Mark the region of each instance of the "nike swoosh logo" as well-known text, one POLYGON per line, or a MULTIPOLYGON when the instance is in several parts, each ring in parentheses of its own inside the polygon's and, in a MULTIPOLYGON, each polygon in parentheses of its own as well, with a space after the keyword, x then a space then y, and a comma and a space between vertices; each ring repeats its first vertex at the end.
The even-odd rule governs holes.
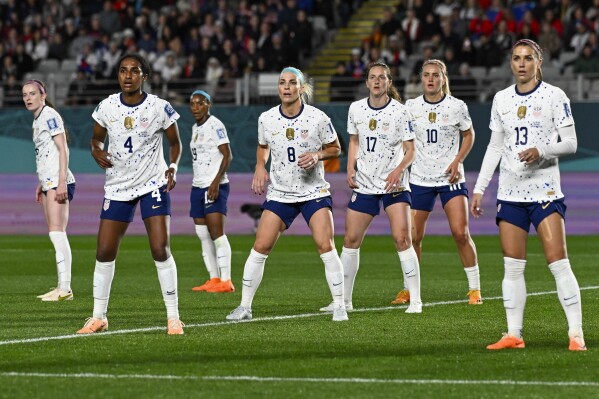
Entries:
POLYGON ((119 121, 115 119, 111 119, 110 118, 109 123, 114 123, 119 121))
POLYGON ((414 118, 413 116, 414 120, 418 119, 422 117, 420 114, 419 116, 414 116, 414 118))
POLYGON ((272 136, 277 135, 280 133, 282 133, 278 131, 276 132, 272 132, 272 136))
POLYGON ((157 209, 161 207, 161 205, 157 206, 153 205, 152 208, 153 209, 157 209))
POLYGON ((414 272, 415 269, 413 269, 409 271, 404 274, 408 275, 414 272))
POLYGON ((177 290, 172 290, 174 291, 167 291, 166 294, 169 295, 175 295, 176 291, 177 290))
POLYGON ((316 199, 317 204, 318 203, 322 201, 322 199, 316 199))
POLYGON ((504 115, 508 114, 510 111, 509 110, 507 111, 500 113, 503 115, 504 115))
POLYGON ((212 206, 212 203, 208 204, 207 205, 206 203, 205 208, 207 208, 212 206))
POLYGON ((340 282, 336 284, 334 283, 333 282, 333 286, 338 286, 342 284, 344 282, 340 282))
POLYGON ((546 209, 550 204, 550 201, 549 203, 542 205, 542 209, 546 209))
POLYGON ((218 256, 217 258, 219 259, 224 258, 226 258, 226 256, 218 256))
POLYGON ((563 298, 564 301, 567 301, 576 297, 578 295, 574 295, 572 296, 567 298, 563 298))

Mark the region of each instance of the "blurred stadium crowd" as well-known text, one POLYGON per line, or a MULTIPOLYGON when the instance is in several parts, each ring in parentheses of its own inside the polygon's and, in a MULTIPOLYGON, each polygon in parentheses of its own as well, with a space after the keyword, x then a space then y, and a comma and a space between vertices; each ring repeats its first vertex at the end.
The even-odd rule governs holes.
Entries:
MULTIPOLYGON (((120 56, 127 52, 140 52, 148 58, 154 69, 150 90, 174 102, 185 101, 190 88, 200 86, 215 95, 218 102, 240 102, 240 81, 244 77, 279 71, 287 64, 305 68, 321 47, 334 37, 334 31, 345 26, 366 0, 60 0, 0 0, 0 71, 2 79, 2 106, 21 106, 21 82, 31 76, 52 81, 58 105, 92 105, 108 94, 118 90, 115 66, 120 56)), ((336 86, 351 85, 352 79, 361 81, 364 68, 369 62, 381 60, 393 67, 404 97, 410 98, 418 94, 417 74, 423 61, 432 57, 445 60, 457 96, 461 87, 480 87, 481 80, 509 75, 509 71, 505 64, 511 45, 518 39, 529 38, 539 42, 545 52, 544 70, 547 78, 559 79, 574 90, 589 82, 576 81, 575 76, 599 74, 599 1, 549 0, 530 1, 520 0, 403 0, 386 9, 373 24, 371 33, 358 42, 345 61, 340 61, 331 79, 331 101, 345 101, 354 99, 334 94, 336 86)), ((465 100, 486 100, 472 90, 462 92, 465 100)), ((586 91, 574 99, 591 99, 586 91)))

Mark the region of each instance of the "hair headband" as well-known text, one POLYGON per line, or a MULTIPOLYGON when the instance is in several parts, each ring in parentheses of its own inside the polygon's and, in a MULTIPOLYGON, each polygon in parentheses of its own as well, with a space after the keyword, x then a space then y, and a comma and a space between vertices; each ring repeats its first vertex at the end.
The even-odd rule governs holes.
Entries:
POLYGON ((522 45, 526 45, 532 48, 535 52, 540 60, 542 60, 542 51, 539 45, 535 42, 529 39, 521 39, 516 42, 512 47, 512 49, 513 49, 518 46, 522 45))
POLYGON ((41 94, 45 94, 46 92, 44 86, 39 81, 35 80, 29 80, 23 84, 23 87, 29 84, 33 84, 33 85, 37 86, 41 94))
POLYGON ((211 97, 208 93, 203 90, 196 90, 191 94, 190 98, 191 98, 195 95, 201 95, 205 97, 208 102, 211 102, 211 97))
POLYGON ((297 77, 302 85, 305 83, 305 78, 302 72, 298 69, 294 67, 286 67, 281 71, 281 75, 284 73, 288 72, 292 73, 297 76, 297 77))

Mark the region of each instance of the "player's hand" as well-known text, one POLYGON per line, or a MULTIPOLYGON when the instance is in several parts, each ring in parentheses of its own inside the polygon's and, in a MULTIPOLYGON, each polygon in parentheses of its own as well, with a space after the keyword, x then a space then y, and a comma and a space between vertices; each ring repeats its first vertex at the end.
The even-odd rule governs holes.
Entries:
POLYGON ((444 173, 448 176, 448 180, 449 184, 454 184, 458 183, 461 178, 462 177, 460 172, 459 171, 459 167, 460 163, 458 160, 454 160, 447 168, 444 173))
POLYGON ((399 191, 406 189, 401 186, 402 177, 404 172, 405 171, 398 167, 392 171, 385 179, 386 184, 385 185, 385 189, 386 193, 399 191))
POLYGON ((536 162, 540 159, 540 154, 537 148, 533 147, 525 150, 518 153, 519 160, 522 162, 525 162, 526 165, 530 165, 536 162))
POLYGON ((169 179, 168 180, 167 185, 164 191, 167 192, 171 191, 176 185, 176 170, 172 167, 168 168, 165 173, 165 178, 169 179))
POLYGON ((256 195, 261 195, 265 192, 267 184, 269 180, 269 176, 268 173, 264 167, 260 167, 255 170, 252 182, 251 189, 256 195))
POLYGON ((356 171, 354 170, 348 170, 347 175, 347 183, 350 189, 355 189, 359 188, 359 187, 355 180, 356 171))
POLYGON ((106 151, 98 149, 94 149, 91 153, 93 158, 99 166, 103 169, 111 168, 113 165, 111 161, 113 156, 106 151))
POLYGON ((317 152, 310 152, 299 155, 298 164, 302 169, 307 170, 314 168, 318 163, 319 161, 319 157, 317 152))
POLYGON ((484 211, 482 207, 482 194, 476 193, 477 194, 473 194, 470 207, 470 211, 473 216, 473 217, 478 218, 484 214, 484 211))
POLYGON ((218 199, 219 195, 219 188, 220 178, 219 181, 213 181, 209 187, 207 191, 207 196, 208 200, 212 201, 216 201, 218 199))
POLYGON ((59 183, 56 189, 56 194, 54 200, 59 203, 65 203, 68 197, 68 194, 66 182, 62 181, 64 182, 59 182, 59 183))
POLYGON ((38 184, 36 188, 35 195, 35 199, 38 204, 42 204, 42 197, 43 193, 42 192, 42 188, 40 184, 38 184))

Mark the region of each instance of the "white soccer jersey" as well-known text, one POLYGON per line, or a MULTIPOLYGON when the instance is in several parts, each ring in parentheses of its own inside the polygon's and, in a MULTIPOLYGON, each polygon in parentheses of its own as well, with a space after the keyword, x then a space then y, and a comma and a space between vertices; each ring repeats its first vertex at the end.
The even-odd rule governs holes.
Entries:
POLYGON ((121 94, 117 93, 109 96, 98 105, 91 116, 101 126, 107 129, 109 142, 108 151, 111 155, 113 167, 106 169, 105 198, 120 201, 130 201, 163 186, 168 182, 165 173, 168 168, 164 159, 162 142, 164 131, 178 119, 179 115, 168 102, 149 93, 140 103, 133 105, 128 105, 121 101, 121 94))
POLYGON ((533 92, 520 94, 516 92, 515 84, 497 93, 493 101, 490 124, 490 130, 504 133, 504 142, 500 165, 500 173, 497 199, 508 201, 523 202, 544 202, 564 197, 560 186, 560 176, 557 158, 549 159, 528 165, 518 159, 518 153, 529 148, 545 146, 558 142, 557 128, 573 125, 574 121, 571 112, 569 99, 562 90, 542 81, 533 92))
MULTIPOLYGON (((371 108, 367 98, 351 103, 348 113, 347 130, 350 135, 359 135, 359 148, 356 157, 357 169, 355 180, 359 187, 353 191, 365 194, 385 194, 385 179, 401 162, 404 156, 403 142, 415 139, 413 130, 411 113, 404 105, 393 99, 382 108, 371 108)), ((401 178, 400 186, 409 191, 409 172, 407 169, 401 178)))
MULTIPOLYGON (((59 161, 59 151, 54 142, 53 137, 60 134, 65 134, 65 130, 62 118, 57 111, 48 106, 44 106, 38 117, 34 119, 32 126, 33 130, 33 140, 35 147, 37 176, 43 192, 58 187, 60 166, 59 161)), ((66 183, 69 184, 76 182, 72 173, 67 167, 66 183)))
MULTIPOLYGON (((192 134, 190 146, 193 163, 193 186, 203 188, 210 186, 219 171, 223 156, 218 147, 229 142, 226 129, 223 123, 217 117, 211 116, 201 125, 194 124, 192 128, 192 134)), ((220 180, 220 184, 228 183, 228 178, 226 172, 220 180)))
POLYGON ((270 149, 270 184, 268 188, 266 199, 287 203, 301 202, 330 195, 329 184, 324 178, 324 167, 321 161, 316 166, 308 170, 304 170, 298 166, 299 156, 304 153, 320 151, 323 145, 334 142, 337 138, 337 134, 328 116, 318 109, 306 104, 302 104, 302 108, 297 116, 291 118, 282 114, 279 106, 274 107, 260 115, 258 123, 258 140, 260 145, 268 145, 270 149))
MULTIPOLYGON (((417 154, 411 168, 410 183, 422 186, 435 187, 449 185, 448 176, 444 172, 457 155, 459 151, 461 132, 472 128, 472 122, 466 104, 462 101, 446 94, 440 101, 434 103, 428 102, 422 95, 414 99, 408 100, 405 105, 411 112, 414 119, 414 127, 416 138, 415 142, 417 154)), ((463 165, 459 163, 459 172, 461 176, 458 183, 465 182, 463 165)))

